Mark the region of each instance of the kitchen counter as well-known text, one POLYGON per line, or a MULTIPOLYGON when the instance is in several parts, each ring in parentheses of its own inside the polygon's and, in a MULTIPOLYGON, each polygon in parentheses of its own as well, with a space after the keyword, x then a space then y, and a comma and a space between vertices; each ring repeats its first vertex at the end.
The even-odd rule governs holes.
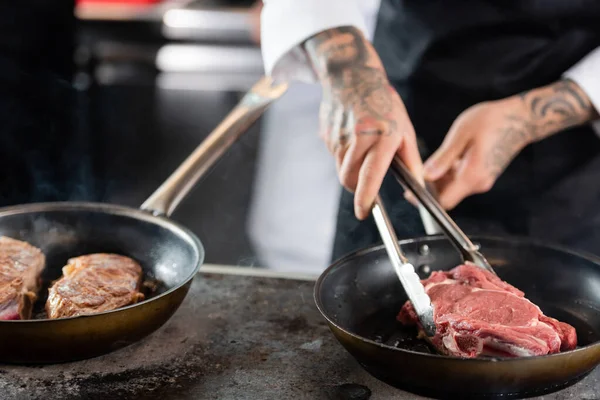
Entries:
MULTIPOLYGON (((0 391, 2 399, 163 399, 355 399, 424 399, 391 387, 373 378, 336 342, 313 303, 313 276, 297 275, 284 279, 275 273, 258 269, 213 266, 207 265, 195 281, 183 305, 167 324, 143 341, 108 355, 80 362, 57 365, 29 367, 0 365, 0 391)), ((596 369, 587 379, 564 391, 537 398, 545 400, 573 399, 590 400, 599 399, 600 369, 596 369)))

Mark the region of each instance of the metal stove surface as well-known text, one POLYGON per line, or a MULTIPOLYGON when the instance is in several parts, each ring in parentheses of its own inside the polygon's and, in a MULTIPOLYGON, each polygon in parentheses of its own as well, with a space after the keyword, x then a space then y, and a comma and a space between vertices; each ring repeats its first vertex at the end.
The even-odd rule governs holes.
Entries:
MULTIPOLYGON (((31 367, 0 365, 0 399, 7 399, 228 399, 389 399, 423 399, 387 386, 368 375, 335 340, 314 305, 312 294, 314 282, 247 276, 210 274, 197 277, 184 304, 166 325, 145 340, 109 355, 75 363, 31 367)), ((600 397, 600 368, 582 382, 559 393, 543 396, 538 400, 580 399, 592 400, 600 397)))

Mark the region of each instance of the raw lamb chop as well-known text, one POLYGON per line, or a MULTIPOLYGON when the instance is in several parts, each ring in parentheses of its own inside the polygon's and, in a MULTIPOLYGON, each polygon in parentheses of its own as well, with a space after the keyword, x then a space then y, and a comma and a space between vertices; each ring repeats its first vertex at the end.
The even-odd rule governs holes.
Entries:
MULTIPOLYGON (((434 271, 429 278, 422 281, 434 307, 434 315, 437 331, 433 338, 426 338, 440 353, 459 357, 472 358, 481 356, 520 357, 544 355, 574 349, 577 344, 576 332, 572 326, 544 315, 538 306, 526 299, 523 292, 503 281, 493 274, 471 264, 459 266, 449 271, 434 271)), ((411 303, 407 300, 397 318, 403 324, 421 326, 411 303)), ((419 337, 427 337, 420 329, 419 337)))
POLYGON ((70 259, 63 269, 63 277, 56 281, 50 289, 46 307, 48 317, 52 319, 97 313, 112 310, 144 300, 144 295, 139 292, 142 274, 142 270, 139 264, 128 257, 112 254, 101 253, 82 256, 70 259))
POLYGON ((31 318, 33 304, 37 298, 41 273, 45 266, 45 256, 39 249, 25 242, 2 236, 0 240, 0 320, 21 320, 31 318))

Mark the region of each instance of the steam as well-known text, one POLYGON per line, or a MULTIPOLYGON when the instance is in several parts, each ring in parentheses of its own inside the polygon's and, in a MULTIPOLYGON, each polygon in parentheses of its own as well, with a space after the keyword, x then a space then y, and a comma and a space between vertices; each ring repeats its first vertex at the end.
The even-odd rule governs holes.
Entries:
POLYGON ((0 178, 0 206, 36 202, 79 200, 92 200, 98 197, 98 186, 93 172, 92 151, 87 104, 84 94, 77 92, 70 83, 45 70, 25 71, 22 66, 7 60, 0 59, 0 88, 0 167, 2 171, 0 178))

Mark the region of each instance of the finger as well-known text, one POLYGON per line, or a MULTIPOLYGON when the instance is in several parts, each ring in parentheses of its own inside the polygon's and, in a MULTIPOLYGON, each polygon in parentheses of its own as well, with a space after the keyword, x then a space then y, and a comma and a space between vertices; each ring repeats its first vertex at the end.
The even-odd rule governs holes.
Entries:
MULTIPOLYGON (((404 137, 402 145, 398 150, 398 154, 408 168, 419 182, 422 186, 424 184, 423 163, 419 152, 416 137, 413 132, 409 132, 403 135, 404 137)), ((414 206, 418 206, 419 202, 411 191, 405 190, 404 195, 405 199, 414 206)))
POLYGON ((457 206, 460 202, 470 194, 471 194, 469 189, 464 183, 459 180, 454 180, 441 191, 439 199, 439 202, 445 210, 451 210, 457 206))
POLYGON ((398 146, 397 140, 392 137, 382 137, 378 142, 369 149, 360 168, 356 189, 354 203, 356 217, 361 220, 366 219, 369 215, 376 196, 380 189, 383 180, 388 170, 396 151, 390 151, 390 149, 396 149, 398 146))
MULTIPOLYGON (((333 151, 334 157, 336 161, 336 166, 339 178, 340 177, 341 179, 343 175, 349 172, 348 169, 351 165, 345 165, 354 157, 360 157, 357 147, 358 144, 354 141, 350 139, 350 134, 346 133, 340 133, 339 142, 335 147, 333 151)), ((355 184, 351 186, 353 191, 355 184)), ((341 180, 342 184, 344 184, 342 178, 341 180)), ((364 151, 366 154, 366 149, 364 151)))
POLYGON ((334 124, 336 114, 339 108, 327 101, 322 101, 319 111, 319 135, 326 145, 328 150, 331 154, 335 154, 334 153, 335 138, 337 137, 337 133, 336 129, 340 129, 335 127, 334 124))
POLYGON ((453 181, 456 172, 456 168, 452 167, 448 172, 441 177, 434 181, 428 181, 436 195, 436 200, 439 201, 440 195, 444 190, 449 183, 453 181))
POLYGON ((342 162, 345 156, 350 138, 350 136, 344 127, 346 118, 343 107, 328 108, 330 107, 322 107, 323 118, 321 120, 321 137, 325 142, 330 153, 333 154, 336 162, 336 168, 339 174, 342 162))
POLYGON ((446 174, 443 180, 436 186, 439 191, 439 201, 443 208, 447 210, 451 210, 457 206, 464 198, 476 192, 477 181, 475 177, 474 168, 469 152, 467 152, 464 157, 453 171, 446 174))
POLYGON ((424 185, 423 163, 418 149, 418 145, 413 131, 403 134, 403 141, 397 153, 408 168, 419 182, 424 185))
POLYGON ((361 140, 353 140, 345 150, 340 150, 345 153, 342 160, 338 173, 342 184, 348 191, 355 192, 359 178, 360 169, 365 159, 367 153, 375 142, 373 141, 365 140, 365 138, 361 138, 361 140))
POLYGON ((342 146, 344 147, 339 147, 334 154, 334 156, 336 164, 336 170, 341 183, 343 184, 341 177, 342 175, 342 170, 344 161, 346 158, 347 153, 350 147, 346 146, 342 146))
POLYGON ((355 125, 354 111, 350 110, 346 115, 344 120, 343 129, 350 142, 346 149, 339 151, 344 153, 343 158, 335 157, 342 160, 338 172, 340 180, 345 188, 354 193, 357 184, 359 171, 368 150, 376 141, 378 137, 369 135, 359 129, 365 127, 355 125))
POLYGON ((452 126, 441 145, 436 152, 433 153, 425 163, 424 170, 426 180, 434 181, 445 174, 460 157, 461 157, 470 141, 471 136, 463 129, 461 129, 460 125, 455 123, 452 126))
POLYGON ((404 193, 404 198, 411 204, 416 207, 418 207, 419 203, 419 202, 412 192, 411 192, 407 190, 404 193))
POLYGON ((340 130, 338 133, 338 145, 335 150, 335 155, 338 175, 340 175, 343 168, 342 165, 349 147, 352 142, 352 134, 354 130, 354 126, 353 123, 354 119, 354 115, 353 111, 348 111, 350 112, 345 112, 340 121, 340 130))

